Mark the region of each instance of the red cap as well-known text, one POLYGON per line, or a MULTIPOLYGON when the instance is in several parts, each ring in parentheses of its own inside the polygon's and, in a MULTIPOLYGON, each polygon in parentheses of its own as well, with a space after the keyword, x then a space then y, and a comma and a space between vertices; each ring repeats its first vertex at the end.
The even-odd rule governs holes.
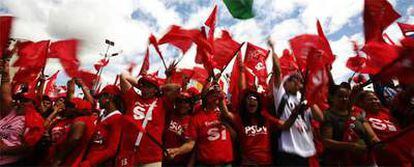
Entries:
POLYGON ((101 96, 101 95, 106 93, 107 94, 113 95, 117 96, 115 95, 120 95, 121 93, 120 88, 118 86, 114 85, 109 85, 105 86, 102 90, 102 91, 99 92, 98 97, 101 96))
POLYGON ((86 110, 86 111, 90 112, 92 108, 92 104, 89 102, 80 98, 74 98, 70 100, 72 104, 73 103, 74 104, 76 109, 80 111, 86 110))
POLYGON ((35 100, 36 98, 36 94, 34 93, 30 93, 26 92, 25 94, 24 92, 22 97, 29 100, 35 100))
POLYGON ((157 78, 155 75, 147 74, 148 75, 143 75, 141 79, 140 78, 139 82, 148 82, 154 85, 159 88, 163 83, 161 79, 157 78))

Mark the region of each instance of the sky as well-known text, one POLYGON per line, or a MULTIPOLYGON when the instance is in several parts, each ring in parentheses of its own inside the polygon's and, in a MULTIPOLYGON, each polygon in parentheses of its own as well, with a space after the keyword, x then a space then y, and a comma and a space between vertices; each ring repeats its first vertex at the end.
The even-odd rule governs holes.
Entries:
MULTIPOLYGON (((352 41, 357 41, 360 46, 364 43, 362 25, 363 0, 255 0, 253 8, 256 17, 246 20, 239 20, 232 17, 221 0, 0 0, 0 15, 11 15, 15 17, 12 32, 13 38, 37 41, 49 39, 53 41, 72 38, 81 40, 78 56, 80 60, 82 69, 93 70, 93 64, 103 57, 102 54, 106 51, 105 38, 113 41, 116 46, 109 48, 109 53, 121 53, 117 56, 110 59, 110 65, 104 68, 102 83, 112 83, 116 75, 126 70, 131 62, 138 65, 134 71, 135 75, 140 68, 148 42, 148 38, 151 32, 159 38, 166 33, 171 25, 177 25, 187 28, 200 28, 212 10, 215 4, 218 5, 218 14, 217 29, 229 30, 234 39, 240 43, 246 41, 267 49, 266 41, 270 38, 275 44, 275 51, 279 56, 284 48, 289 48, 289 39, 302 34, 316 34, 316 20, 319 19, 330 43, 333 51, 337 57, 334 63, 332 72, 335 82, 345 81, 353 73, 344 66, 348 57, 354 56, 352 41)), ((172 46, 164 45, 160 47, 168 63, 180 57, 184 56, 178 67, 183 68, 189 68, 194 66, 195 48, 194 46, 184 55, 172 46)), ((400 13, 402 17, 396 21, 405 23, 414 24, 414 0, 389 0, 396 11, 400 13)), ((151 47, 150 71, 165 70, 159 58, 151 47)), ((402 35, 396 23, 393 23, 385 32, 396 42, 401 39, 402 35)), ((46 68, 46 74, 51 74, 62 68, 56 59, 49 59, 46 68)), ((63 85, 68 79, 65 74, 61 73, 58 78, 58 84, 63 85)), ((216 30, 216 36, 220 36, 220 31, 216 30)), ((267 63, 270 70, 270 58, 267 63)))

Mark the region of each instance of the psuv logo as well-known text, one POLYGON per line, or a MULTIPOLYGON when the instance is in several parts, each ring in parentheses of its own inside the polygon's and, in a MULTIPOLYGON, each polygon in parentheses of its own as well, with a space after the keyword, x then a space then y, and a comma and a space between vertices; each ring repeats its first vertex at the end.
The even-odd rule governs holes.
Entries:
POLYGON ((183 126, 179 123, 175 121, 171 121, 169 125, 169 131, 171 131, 179 135, 182 135, 184 131, 183 126))
POLYGON ((249 136, 254 136, 262 134, 267 134, 267 128, 265 126, 261 126, 254 125, 250 126, 247 126, 244 128, 245 132, 246 135, 249 136))

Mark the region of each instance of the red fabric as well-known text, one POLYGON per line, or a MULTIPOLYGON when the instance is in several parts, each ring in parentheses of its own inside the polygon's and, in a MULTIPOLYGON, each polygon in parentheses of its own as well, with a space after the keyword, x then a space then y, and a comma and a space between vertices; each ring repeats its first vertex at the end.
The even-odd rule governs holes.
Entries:
POLYGON ((209 74, 206 70, 206 69, 198 67, 194 67, 193 69, 194 71, 194 75, 192 76, 192 80, 193 79, 199 82, 204 84, 206 80, 209 76, 209 74))
POLYGON ((384 108, 377 113, 366 112, 366 119, 370 124, 375 133, 381 141, 399 132, 400 130, 399 125, 395 124, 395 120, 391 115, 391 114, 388 109, 384 108))
POLYGON ((112 95, 120 95, 121 93, 120 88, 118 86, 114 85, 109 85, 105 86, 99 94, 101 95, 102 94, 106 93, 112 95))
MULTIPOLYGON (((241 118, 237 117, 236 122, 238 129, 238 136, 240 140, 240 144, 242 149, 241 155, 242 159, 242 164, 248 164, 249 162, 259 166, 266 165, 272 165, 272 154, 270 140, 270 131, 269 126, 267 123, 261 127, 257 124, 250 125, 244 126, 241 121, 241 118)), ((261 112, 267 112, 266 110, 261 112)))
POLYGON ((155 106, 152 112, 152 116, 149 120, 147 125, 145 131, 150 134, 158 141, 162 144, 162 131, 165 125, 165 121, 166 111, 164 107, 164 102, 161 98, 147 99, 142 99, 131 87, 126 93, 122 94, 126 111, 125 117, 126 117, 133 121, 124 121, 123 130, 123 134, 121 138, 121 143, 117 159, 117 166, 121 166, 121 164, 126 164, 126 166, 135 166, 139 164, 143 164, 156 162, 161 161, 163 156, 162 149, 156 145, 153 141, 150 140, 148 136, 144 134, 140 143, 138 147, 134 146, 140 131, 138 126, 141 126, 144 120, 144 115, 146 115, 148 111, 151 104, 156 100, 155 106))
POLYGON ((195 59, 195 63, 199 64, 203 64, 204 68, 212 75, 214 66, 213 63, 212 57, 214 53, 215 52, 211 49, 212 45, 213 42, 209 41, 207 41, 207 38, 205 34, 205 30, 203 26, 200 32, 200 33, 201 34, 197 37, 198 39, 198 41, 203 41, 205 42, 198 43, 197 46, 197 50, 195 59))
POLYGON ((329 84, 328 67, 332 65, 332 58, 326 51, 325 53, 323 42, 319 36, 305 34, 305 35, 298 36, 290 40, 290 43, 299 66, 303 72, 305 71, 307 78, 305 78, 305 97, 311 105, 316 104, 323 110, 328 108, 327 100, 328 94, 329 84))
POLYGON ((191 139, 197 141, 197 147, 195 148, 197 160, 197 162, 208 165, 214 165, 227 164, 233 162, 233 150, 231 138, 230 133, 226 128, 220 121, 219 111, 197 111, 191 120, 188 129, 187 136, 191 139))
POLYGON ((309 71, 309 72, 305 88, 306 89, 305 96, 309 103, 310 104, 317 104, 319 108, 323 111, 329 108, 328 101, 327 103, 329 84, 329 77, 326 69, 324 68, 319 69, 321 70, 313 71, 309 71))
POLYGON ((19 57, 13 65, 14 66, 36 68, 42 68, 45 66, 48 53, 49 45, 50 41, 48 40, 43 40, 45 41, 33 42, 28 42, 20 46, 18 53, 19 57))
POLYGON ((63 146, 66 141, 67 141, 70 130, 70 126, 71 126, 73 120, 71 119, 61 119, 55 118, 52 122, 49 132, 51 137, 51 145, 48 150, 47 155, 45 156, 41 165, 44 166, 51 165, 55 158, 56 153, 64 149, 63 146))
POLYGON ((57 93, 56 85, 55 85, 57 77, 60 71, 58 71, 52 75, 47 81, 48 81, 45 86, 44 94, 48 96, 54 98, 52 97, 56 97, 58 92, 57 93))
POLYGON ((12 25, 13 17, 9 16, 1 16, 0 19, 0 57, 1 59, 3 55, 7 48, 7 45, 8 43, 12 25))
POLYGON ((214 40, 214 54, 212 58, 213 63, 213 67, 218 69, 222 71, 224 67, 228 65, 228 64, 239 50, 240 48, 240 44, 233 40, 230 35, 228 31, 223 30, 222 32, 222 36, 221 37, 214 40))
POLYGON ((390 63, 398 57, 398 49, 394 46, 383 43, 376 42, 372 42, 365 45, 362 50, 363 51, 367 54, 366 67, 364 68, 368 68, 371 70, 365 70, 371 73, 368 74, 375 74, 379 72, 382 68, 383 67, 390 63))
POLYGON ((311 53, 311 48, 318 49, 322 48, 321 41, 319 36, 306 34, 305 35, 301 35, 295 37, 289 41, 294 55, 296 59, 296 61, 300 69, 300 70, 304 71, 307 67, 307 60, 309 56, 312 52, 311 53))
POLYGON ((164 61, 164 58, 161 52, 160 51, 159 47, 157 46, 159 45, 154 35, 152 34, 151 34, 149 39, 150 45, 151 43, 154 47, 156 51, 160 57, 161 60, 164 61))
POLYGON ((412 32, 414 32, 414 24, 407 24, 398 22, 398 26, 399 26, 404 36, 407 37, 407 33, 412 32))
POLYGON ((239 83, 240 75, 241 72, 239 67, 242 62, 242 58, 240 53, 239 53, 236 58, 235 62, 234 62, 230 78, 229 88, 229 92, 231 95, 231 103, 234 107, 238 108, 239 104, 239 98, 240 100, 239 94, 240 96, 239 83))
POLYGON ((89 143, 89 147, 88 151, 85 155, 85 160, 84 158, 80 166, 97 166, 106 164, 111 161, 114 159, 118 149, 118 145, 120 140, 122 127, 121 125, 122 121, 122 116, 119 112, 119 114, 115 114, 109 117, 104 120, 98 120, 95 130, 94 134, 91 139, 89 143))
POLYGON ((85 129, 81 139, 80 139, 78 143, 73 149, 67 157, 66 157, 62 166, 67 166, 78 167, 80 164, 88 148, 88 144, 90 141, 93 135, 95 130, 95 126, 94 121, 95 123, 96 117, 94 116, 80 116, 82 117, 78 117, 73 121, 73 125, 74 124, 78 122, 83 122, 85 125, 85 129))
POLYGON ((391 24, 401 16, 395 11, 390 3, 386 0, 365 0, 363 16, 364 24, 365 42, 367 43, 373 41, 380 42, 384 42, 382 35, 383 31, 391 24))
POLYGON ((409 167, 414 165, 414 154, 412 154, 414 151, 414 144, 413 146, 412 142, 414 139, 414 126, 409 126, 403 130, 399 133, 389 137, 383 140, 384 145, 385 143, 385 148, 383 149, 374 149, 377 163, 378 165, 397 166, 409 167), (387 159, 382 159, 382 158, 386 158, 387 159), (389 161, 384 161, 387 160, 389 161))
POLYGON ((265 87, 266 87, 267 83, 266 84, 267 77, 266 60, 268 56, 269 51, 254 45, 250 43, 247 43, 246 54, 245 53, 244 65, 252 70, 254 74, 258 77, 259 83, 261 85, 265 87))
POLYGON ((193 71, 189 69, 184 69, 186 70, 174 71, 172 72, 171 77, 171 83, 175 83, 181 85, 181 86, 185 86, 184 83, 185 85, 184 81, 189 81, 190 78, 194 75, 194 71, 193 71))
POLYGON ((94 67, 96 71, 98 71, 102 68, 108 65, 109 61, 109 59, 104 59, 106 58, 99 60, 98 62, 94 64, 94 67))
POLYGON ((352 79, 354 83, 365 83, 367 81, 365 77, 362 75, 357 75, 352 78, 352 79))
POLYGON ((191 46, 194 41, 192 39, 200 34, 200 31, 196 29, 186 30, 176 25, 172 25, 170 29, 158 42, 159 46, 160 45, 167 43, 168 43, 175 46, 181 50, 182 50, 183 53, 186 53, 191 46))
POLYGON ((80 98, 73 98, 69 101, 71 102, 75 105, 74 107, 78 110, 83 111, 81 110, 85 110, 89 112, 90 112, 90 111, 92 108, 92 104, 88 101, 84 100, 80 98))
POLYGON ((78 41, 76 40, 63 40, 61 41, 53 42, 50 46, 50 52, 49 57, 59 58, 62 65, 65 71, 68 75, 68 76, 72 77, 76 76, 80 64, 77 58, 77 49, 78 41))
POLYGON ((217 5, 215 5, 215 6, 209 17, 205 22, 205 25, 209 27, 210 28, 209 31, 208 38, 211 42, 214 38, 214 31, 216 26, 217 16, 217 5))
POLYGON ((150 65, 149 60, 149 48, 147 47, 144 59, 140 70, 139 75, 143 75, 147 73, 149 69, 150 65))
POLYGON ((44 133, 45 129, 43 125, 44 121, 42 117, 37 111, 34 105, 26 105, 25 108, 25 121, 26 131, 24 135, 24 140, 26 144, 30 147, 32 147, 36 145, 39 140, 40 140, 44 133))
POLYGON ((82 79, 82 80, 89 89, 92 89, 94 86, 96 82, 98 82, 100 77, 94 73, 93 73, 89 71, 80 70, 75 76, 76 77, 82 79))
POLYGON ((281 56, 279 59, 280 67, 281 69, 282 77, 286 76, 290 74, 298 71, 299 69, 299 67, 295 60, 293 56, 288 49, 285 49, 283 52, 282 58, 281 56))
MULTIPOLYGON (((391 63, 387 63, 376 76, 378 78, 383 81, 387 81, 393 78, 394 78, 398 79, 400 83, 405 83, 410 84, 414 82, 414 66, 409 64, 414 64, 414 40, 412 39, 407 38, 401 41, 401 43, 406 46, 401 48, 398 57, 391 61, 391 63), (407 40, 411 40, 412 41, 407 41, 407 40)), ((383 53, 381 54, 385 54, 387 53, 383 53)))
POLYGON ((326 54, 329 62, 332 63, 335 59, 335 58, 331 49, 329 42, 324 33, 321 25, 318 19, 317 21, 317 28, 319 37, 320 37, 322 49, 326 54))
MULTIPOLYGON (((366 58, 362 57, 359 55, 356 56, 348 58, 348 59, 346 63, 347 68, 351 69, 352 71, 359 72, 363 72, 360 70, 364 69, 367 72, 372 70, 370 68, 369 70, 366 66, 365 68, 366 62, 366 58)), ((370 71, 369 73, 371 73, 370 71)))
MULTIPOLYGON (((185 138, 184 134, 188 127, 191 118, 192 117, 188 115, 181 118, 172 114, 169 123, 165 129, 164 134, 164 146, 167 148, 175 148, 179 147, 186 142, 186 138, 185 138)), ((186 154, 177 156, 172 160, 163 160, 166 164, 175 166, 182 165, 187 165, 188 162, 191 156, 191 152, 186 154)))
POLYGON ((39 74, 41 71, 41 69, 39 68, 35 69, 29 68, 20 68, 16 73, 13 78, 13 82, 17 84, 28 83, 29 83, 37 79, 39 74))

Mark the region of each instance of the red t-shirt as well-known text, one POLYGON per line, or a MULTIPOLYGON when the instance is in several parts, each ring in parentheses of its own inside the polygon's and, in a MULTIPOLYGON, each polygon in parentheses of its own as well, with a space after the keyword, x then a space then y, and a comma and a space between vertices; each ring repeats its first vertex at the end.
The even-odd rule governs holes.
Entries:
POLYGON ((215 110, 216 111, 199 111, 195 113, 190 122, 187 133, 188 138, 196 141, 196 158, 198 163, 209 165, 214 165, 227 164, 233 162, 233 151, 231 138, 229 130, 222 124, 220 120, 219 111, 215 110))
POLYGON ((44 158, 42 165, 49 165, 53 162, 56 152, 57 152, 63 149, 63 143, 67 140, 70 129, 70 127, 73 121, 73 119, 64 119, 56 118, 54 121, 54 125, 52 125, 52 127, 49 132, 51 140, 51 146, 49 147, 47 155, 44 158))
POLYGON ((137 94, 133 88, 132 88, 122 95, 126 109, 125 119, 132 120, 136 122, 123 121, 124 125, 120 149, 117 159, 117 166, 130 166, 150 163, 162 161, 163 154, 162 149, 158 146, 149 138, 147 134, 142 134, 139 144, 139 146, 135 146, 136 142, 139 137, 140 132, 138 126, 143 127, 144 120, 146 119, 147 123, 144 129, 160 143, 162 143, 162 135, 165 124, 165 115, 166 113, 163 99, 159 98, 147 99, 143 99, 137 94), (148 114, 150 110, 153 114, 148 114))
POLYGON ((370 124, 372 128, 380 140, 382 140, 392 135, 397 133, 400 129, 399 126, 394 123, 394 120, 387 109, 383 108, 377 113, 371 113, 367 112, 366 117, 366 119, 370 124))
POLYGON ((118 111, 114 111, 101 119, 97 121, 97 123, 94 134, 89 144, 89 149, 85 156, 86 158, 82 161, 87 161, 91 166, 95 166, 103 164, 111 160, 115 155, 117 151, 121 133, 122 125, 121 127, 122 114, 118 111))
MULTIPOLYGON (((191 117, 188 115, 181 118, 175 115, 171 115, 170 118, 169 122, 166 126, 164 133, 164 146, 167 148, 174 148, 179 147, 185 143, 186 139, 183 133, 187 130, 191 117)), ((166 164, 171 165, 186 165, 191 156, 190 152, 186 154, 177 156, 172 160, 164 160, 166 164)))
POLYGON ((75 148, 73 148, 73 149, 65 159, 63 164, 61 165, 64 166, 79 166, 80 163, 82 159, 83 158, 87 148, 88 148, 88 144, 93 135, 95 127, 94 121, 95 123, 96 117, 94 116, 80 116, 82 117, 77 117, 73 122, 73 124, 79 122, 83 122, 85 125, 85 129, 82 137, 75 148))
POLYGON ((253 165, 270 165, 272 162, 272 157, 270 141, 270 135, 268 122, 261 126, 257 124, 253 124, 244 126, 239 116, 235 119, 237 126, 238 134, 240 141, 241 148, 242 154, 242 163, 247 164, 251 163, 253 165))

